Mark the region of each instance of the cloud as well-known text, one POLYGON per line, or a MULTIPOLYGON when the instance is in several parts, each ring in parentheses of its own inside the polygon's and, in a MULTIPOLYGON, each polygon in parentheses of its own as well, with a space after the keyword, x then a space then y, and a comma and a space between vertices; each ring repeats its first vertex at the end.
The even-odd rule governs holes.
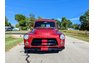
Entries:
POLYGON ((75 17, 77 18, 71 18, 70 20, 72 21, 79 20, 79 17, 75 17))
POLYGON ((57 18, 57 20, 61 21, 62 19, 61 18, 57 18))

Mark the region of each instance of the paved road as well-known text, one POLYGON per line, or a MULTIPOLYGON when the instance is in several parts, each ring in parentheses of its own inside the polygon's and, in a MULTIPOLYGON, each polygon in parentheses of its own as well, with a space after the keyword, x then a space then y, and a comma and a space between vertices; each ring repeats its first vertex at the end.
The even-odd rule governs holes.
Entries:
POLYGON ((5 59, 6 63, 89 63, 89 46, 88 42, 86 42, 73 38, 67 36, 66 39, 66 48, 58 53, 53 53, 39 54, 30 53, 32 54, 26 54, 24 53, 23 44, 19 44, 19 45, 13 48, 9 51, 5 53, 6 57, 5 59))

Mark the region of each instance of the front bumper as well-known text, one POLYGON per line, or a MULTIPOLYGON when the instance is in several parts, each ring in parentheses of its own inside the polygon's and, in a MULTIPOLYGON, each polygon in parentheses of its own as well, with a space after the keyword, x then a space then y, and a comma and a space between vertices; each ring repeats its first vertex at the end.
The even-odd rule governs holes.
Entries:
POLYGON ((58 47, 60 48, 56 47, 52 47, 54 48, 50 47, 49 46, 48 50, 41 50, 41 48, 35 47, 37 48, 33 47, 35 48, 30 48, 24 47, 25 52, 31 51, 32 52, 39 52, 46 51, 44 52, 51 51, 49 52, 54 51, 60 51, 64 49, 66 47, 58 47))

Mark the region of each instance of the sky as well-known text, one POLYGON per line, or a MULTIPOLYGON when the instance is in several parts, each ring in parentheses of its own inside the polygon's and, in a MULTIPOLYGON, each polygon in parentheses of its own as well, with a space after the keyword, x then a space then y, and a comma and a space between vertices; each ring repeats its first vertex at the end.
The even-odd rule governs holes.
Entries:
POLYGON ((30 14, 34 14, 36 18, 39 16, 44 17, 42 18, 47 18, 51 19, 54 18, 60 20, 63 18, 61 17, 65 17, 70 20, 71 20, 73 24, 80 24, 79 17, 85 13, 89 8, 89 1, 87 0, 5 0, 5 15, 8 19, 9 22, 13 25, 14 25, 18 23, 15 19, 15 15, 18 14, 22 14, 28 17, 29 17, 30 14))

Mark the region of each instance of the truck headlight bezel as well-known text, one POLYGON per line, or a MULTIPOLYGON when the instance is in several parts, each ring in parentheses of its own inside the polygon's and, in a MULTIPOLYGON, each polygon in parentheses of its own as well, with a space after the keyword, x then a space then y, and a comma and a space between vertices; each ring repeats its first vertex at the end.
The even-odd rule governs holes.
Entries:
POLYGON ((29 37, 29 35, 24 35, 23 38, 27 40, 29 37))
POLYGON ((62 40, 66 38, 65 37, 62 33, 60 36, 61 41, 62 40))

